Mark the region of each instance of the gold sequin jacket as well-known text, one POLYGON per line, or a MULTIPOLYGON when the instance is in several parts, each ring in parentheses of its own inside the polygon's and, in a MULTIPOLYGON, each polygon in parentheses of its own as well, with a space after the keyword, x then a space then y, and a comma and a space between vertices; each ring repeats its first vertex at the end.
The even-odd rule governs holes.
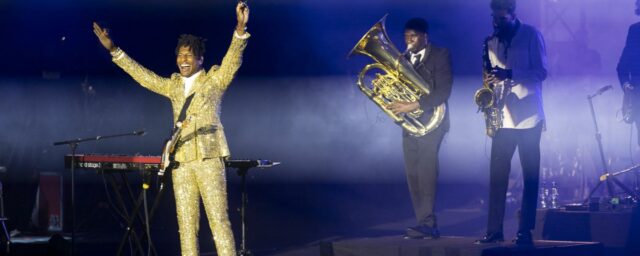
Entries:
POLYGON ((175 160, 179 162, 187 162, 199 159, 221 157, 226 157, 230 155, 223 128, 219 116, 222 96, 232 81, 242 62, 242 54, 247 44, 248 36, 243 39, 234 35, 229 48, 220 66, 213 66, 208 72, 199 75, 194 83, 190 94, 185 96, 183 79, 179 73, 173 73, 170 78, 161 77, 141 65, 124 53, 114 56, 113 61, 141 85, 146 88, 170 99, 173 111, 174 124, 176 122, 186 98, 193 93, 196 93, 186 114, 189 121, 182 129, 182 137, 195 133, 195 137, 185 142, 177 149, 175 160), (212 125, 216 126, 217 130, 200 134, 196 130, 204 130, 212 125))

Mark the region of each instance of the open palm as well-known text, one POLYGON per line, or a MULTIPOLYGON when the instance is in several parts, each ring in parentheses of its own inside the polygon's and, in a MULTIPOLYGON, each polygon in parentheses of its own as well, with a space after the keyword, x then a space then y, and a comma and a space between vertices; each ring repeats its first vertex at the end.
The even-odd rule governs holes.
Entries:
POLYGON ((107 50, 112 51, 116 48, 112 40, 109 35, 108 31, 99 26, 96 22, 93 22, 93 29, 94 33, 98 38, 100 42, 107 50))

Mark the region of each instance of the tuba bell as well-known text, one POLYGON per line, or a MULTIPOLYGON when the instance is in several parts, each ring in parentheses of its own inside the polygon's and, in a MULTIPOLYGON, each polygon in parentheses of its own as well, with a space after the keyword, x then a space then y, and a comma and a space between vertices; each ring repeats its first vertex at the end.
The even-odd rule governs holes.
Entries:
POLYGON ((443 121, 446 110, 445 102, 433 109, 433 114, 426 124, 419 120, 425 110, 419 109, 409 113, 396 115, 386 107, 393 101, 415 102, 419 100, 421 96, 430 94, 430 85, 417 73, 409 62, 392 43, 387 35, 385 28, 386 15, 375 24, 359 41, 347 56, 358 54, 366 55, 376 62, 367 65, 359 72, 357 84, 360 90, 398 124, 410 134, 417 137, 423 136, 435 130, 443 121), (366 74, 372 69, 379 69, 385 73, 375 73, 375 77, 371 82, 371 87, 364 80, 366 74))

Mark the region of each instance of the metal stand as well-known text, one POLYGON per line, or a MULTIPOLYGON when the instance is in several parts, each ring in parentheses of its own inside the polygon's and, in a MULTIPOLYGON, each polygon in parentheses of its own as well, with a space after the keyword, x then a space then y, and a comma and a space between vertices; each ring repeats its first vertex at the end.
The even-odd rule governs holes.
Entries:
POLYGON ((246 244, 246 207, 248 203, 248 197, 246 189, 246 176, 248 173, 249 168, 238 168, 237 173, 241 178, 241 206, 240 210, 241 224, 241 247, 238 253, 239 256, 249 256, 253 254, 247 249, 246 244))
MULTIPOLYGON (((610 86, 605 86, 596 93, 592 95, 587 96, 589 103, 591 114, 595 128, 595 136, 597 143, 599 151, 600 159, 602 164, 603 170, 603 174, 600 178, 598 184, 593 188, 585 199, 583 203, 586 204, 594 193, 595 193, 602 183, 606 182, 607 190, 610 197, 614 197, 615 195, 614 184, 621 188, 632 197, 634 201, 637 201, 638 197, 636 193, 621 182, 614 176, 629 171, 619 172, 612 174, 610 173, 607 167, 602 144, 602 139, 600 134, 596 117, 593 104, 592 99, 610 88, 610 86)), ((632 167, 631 170, 635 169, 637 167, 632 167)))
POLYGON ((103 136, 99 136, 86 138, 81 138, 70 140, 55 142, 53 144, 54 146, 65 145, 69 145, 71 149, 71 154, 72 156, 70 172, 71 172, 71 206, 72 210, 71 225, 71 255, 75 255, 75 222, 76 218, 75 213, 76 210, 75 205, 75 159, 76 151, 78 144, 83 142, 90 141, 95 141, 105 139, 127 136, 138 136, 146 134, 144 131, 135 131, 130 133, 119 134, 103 136))
MULTIPOLYGON (((72 157, 70 173, 71 173, 71 206, 72 212, 71 223, 71 255, 75 255, 75 223, 76 219, 75 212, 76 214, 75 199, 75 157, 72 157)), ((71 151, 71 155, 74 156, 76 155, 76 150, 79 142, 70 142, 69 144, 71 151)), ((53 146, 57 145, 55 142, 53 146)))
POLYGON ((5 253, 8 255, 10 252, 11 238, 6 225, 8 218, 5 217, 4 205, 3 194, 3 187, 1 181, 0 184, 0 222, 2 226, 2 236, 4 239, 5 244, 6 248, 5 249, 5 253))
POLYGON ((250 168, 255 167, 262 168, 266 168, 281 164, 278 162, 274 162, 266 160, 230 160, 225 162, 225 166, 228 167, 237 169, 237 173, 241 178, 241 206, 240 210, 241 224, 241 245, 240 249, 237 254, 240 256, 249 256, 253 255, 249 249, 247 249, 246 236, 246 210, 248 203, 248 194, 246 190, 246 177, 250 168))
MULTIPOLYGON (((246 188, 246 176, 249 170, 254 167, 261 168, 266 168, 281 164, 278 162, 274 162, 267 160, 226 160, 224 166, 237 169, 237 173, 241 178, 241 207, 240 211, 241 219, 241 248, 238 252, 238 256, 248 256, 253 255, 247 247, 246 238, 247 231, 246 230, 246 210, 248 203, 248 194, 246 188)), ((171 166, 164 175, 160 177, 158 182, 159 188, 150 211, 149 212, 149 220, 153 220, 154 215, 162 197, 163 193, 166 188, 166 183, 170 172, 177 167, 175 166, 171 166)), ((133 224, 141 203, 141 200, 139 196, 138 200, 129 220, 127 231, 122 239, 116 255, 121 255, 127 237, 130 235, 133 228, 133 224)), ((152 254, 157 255, 155 249, 152 244, 152 254)), ((140 237, 145 236, 144 230, 140 237)), ((145 234, 148 236, 151 234, 145 234)))
MULTIPOLYGON (((127 223, 127 229, 120 242, 116 255, 122 255, 124 247, 129 236, 133 234, 137 242, 138 240, 133 232, 133 224, 144 199, 143 197, 150 186, 151 174, 147 171, 143 170, 143 187, 142 185, 143 190, 140 194, 130 218, 127 223)), ((157 185, 157 193, 153 203, 151 209, 148 213, 148 221, 150 222, 153 218, 156 210, 161 200, 165 190, 169 173, 177 167, 175 161, 171 161, 170 166, 167 167, 164 174, 159 173, 156 185, 157 185)), ((150 228, 150 224, 145 222, 144 224, 145 228, 142 232, 140 237, 146 236, 150 247, 152 255, 158 255, 158 254, 151 240, 150 228)), ((138 248, 141 249, 140 244, 138 241, 138 248)))
MULTIPOLYGON (((158 255, 155 247, 151 240, 149 232, 150 228, 147 222, 142 217, 138 217, 140 209, 143 207, 145 194, 149 188, 150 173, 146 170, 142 170, 143 181, 142 190, 139 194, 135 204, 134 208, 129 216, 125 216, 127 220, 127 227, 124 235, 122 236, 116 255, 122 255, 125 246, 129 236, 133 235, 135 244, 140 255, 144 255, 142 244, 139 240, 145 236, 147 237, 148 245, 151 250, 149 255, 158 255), (140 219, 144 228, 140 236, 137 236, 134 230, 134 226, 136 217, 140 219)), ((156 196, 156 198, 148 219, 151 220, 162 192, 161 189, 156 196)), ((126 210, 124 206, 123 203, 123 210, 126 210)))

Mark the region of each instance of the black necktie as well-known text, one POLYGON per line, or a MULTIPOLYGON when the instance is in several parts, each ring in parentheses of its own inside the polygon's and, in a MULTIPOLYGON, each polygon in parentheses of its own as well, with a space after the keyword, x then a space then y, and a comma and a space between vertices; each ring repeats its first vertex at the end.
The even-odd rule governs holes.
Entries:
POLYGON ((414 55, 414 59, 413 66, 415 67, 419 65, 421 58, 422 55, 420 54, 416 54, 414 55))

